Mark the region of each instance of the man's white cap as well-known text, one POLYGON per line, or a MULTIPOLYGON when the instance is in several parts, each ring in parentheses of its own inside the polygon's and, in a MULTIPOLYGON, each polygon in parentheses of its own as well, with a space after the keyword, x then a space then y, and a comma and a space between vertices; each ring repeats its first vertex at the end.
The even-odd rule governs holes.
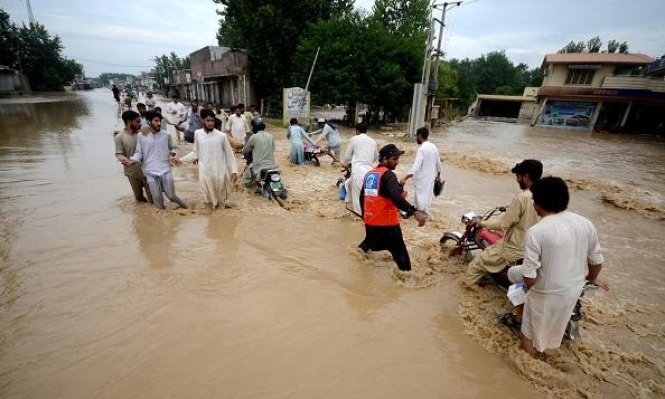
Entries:
POLYGON ((320 123, 325 123, 325 119, 323 118, 319 118, 317 122, 320 123))

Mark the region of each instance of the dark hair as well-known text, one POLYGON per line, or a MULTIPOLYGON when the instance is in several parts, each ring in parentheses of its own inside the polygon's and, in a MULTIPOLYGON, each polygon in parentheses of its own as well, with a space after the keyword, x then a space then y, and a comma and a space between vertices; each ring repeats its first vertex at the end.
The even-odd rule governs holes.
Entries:
POLYGON ((568 188, 564 180, 558 177, 547 176, 533 183, 530 189, 533 195, 533 202, 547 211, 557 213, 564 211, 567 207, 569 202, 569 193, 568 188))
POLYGON ((140 118, 140 114, 139 113, 134 111, 129 110, 124 112, 123 112, 121 116, 122 119, 125 124, 128 122, 133 120, 137 118, 140 118))
POLYGON ((244 104, 242 103, 240 103, 236 105, 236 108, 245 108, 244 104))
POLYGON ((248 107, 251 108, 256 108, 256 105, 252 104, 248 107))
POLYGON ((194 99, 190 101, 190 105, 193 103, 197 103, 195 104, 199 105, 199 103, 198 99, 194 99))
POLYGON ((141 107, 145 107, 147 106, 143 103, 139 102, 138 104, 137 102, 137 108, 141 107))
POLYGON ((363 123, 357 123, 355 127, 356 130, 362 133, 366 133, 367 131, 367 125, 366 125, 363 123))
POLYGON ((155 107, 154 108, 154 112, 160 113, 161 115, 161 109, 162 111, 161 107, 157 106, 155 107))
POLYGON ((153 111, 147 111, 145 115, 146 120, 150 122, 155 118, 159 118, 161 120, 163 119, 162 115, 157 112, 153 111))
POLYGON ((429 130, 425 127, 422 127, 418 129, 417 128, 416 135, 418 135, 425 139, 428 139, 429 134, 429 130))
POLYGON ((293 125, 297 125, 298 123, 298 119, 294 117, 290 119, 290 124, 293 125))
POLYGON ((207 108, 200 111, 200 118, 203 119, 208 118, 206 117, 211 117, 216 119, 216 118, 214 113, 215 112, 207 108))
POLYGON ((229 110, 231 111, 229 112, 234 112, 236 108, 235 104, 234 106, 233 104, 232 106, 230 106, 229 110))
POLYGON ((254 127, 254 133, 261 131, 266 129, 266 127, 265 123, 261 122, 258 122, 254 127))
POLYGON ((517 164, 512 168, 511 172, 516 174, 523 175, 528 175, 531 181, 534 182, 538 181, 541 178, 543 170, 543 166, 541 162, 537 160, 531 159, 527 159, 517 164))

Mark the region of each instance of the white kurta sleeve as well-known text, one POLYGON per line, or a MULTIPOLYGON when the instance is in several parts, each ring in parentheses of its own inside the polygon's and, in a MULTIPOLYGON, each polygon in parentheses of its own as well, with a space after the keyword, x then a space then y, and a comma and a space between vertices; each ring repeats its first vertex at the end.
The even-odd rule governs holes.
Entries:
POLYGON ((418 149, 411 172, 412 175, 417 176, 420 171, 422 170, 424 158, 423 155, 422 146, 418 149))
POLYGON ((591 226, 591 233, 589 239, 589 243, 587 260, 589 265, 599 265, 604 262, 604 258, 602 254, 601 246, 600 246, 597 234, 595 227, 591 226))
POLYGON ((354 149, 355 140, 352 138, 349 142, 346 149, 345 153, 342 159, 342 165, 348 165, 352 160, 354 149))
POLYGON ((136 147, 135 152, 131 157, 130 159, 135 161, 141 163, 142 159, 142 150, 141 141, 137 136, 137 143, 136 147))
POLYGON ((194 144, 191 152, 186 155, 182 158, 181 159, 182 162, 188 163, 192 163, 198 160, 198 148, 199 142, 197 133, 196 135, 195 133, 194 144))
POLYGON ((225 161, 227 170, 231 173, 237 173, 238 168, 237 167, 237 163, 234 154, 233 150, 228 139, 228 137, 224 136, 222 145, 224 153, 225 161))
POLYGON ((531 229, 526 233, 526 238, 523 264, 524 268, 524 277, 533 278, 537 278, 537 271, 541 266, 542 255, 541 251, 541 247, 533 231, 531 229))

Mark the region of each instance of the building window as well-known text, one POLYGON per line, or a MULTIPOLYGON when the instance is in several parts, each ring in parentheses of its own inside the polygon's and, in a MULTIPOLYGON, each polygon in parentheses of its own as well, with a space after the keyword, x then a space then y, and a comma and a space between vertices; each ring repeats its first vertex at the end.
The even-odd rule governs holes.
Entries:
POLYGON ((571 85, 590 85, 593 79, 595 71, 594 70, 580 69, 569 69, 568 75, 565 83, 571 85))

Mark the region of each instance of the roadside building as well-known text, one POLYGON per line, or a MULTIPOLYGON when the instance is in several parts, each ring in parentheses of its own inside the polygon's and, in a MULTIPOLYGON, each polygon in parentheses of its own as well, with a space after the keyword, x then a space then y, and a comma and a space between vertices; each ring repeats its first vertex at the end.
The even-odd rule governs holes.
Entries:
POLYGON ((28 94, 31 92, 29 83, 27 78, 25 75, 6 66, 0 64, 0 96, 10 96, 28 94))
POLYGON ((546 55, 540 68, 545 77, 537 95, 538 111, 533 115, 532 124, 537 125, 599 131, 643 133, 664 133, 665 115, 665 65, 661 59, 657 61, 643 54, 601 53, 559 53, 546 55))
POLYGON ((179 71, 172 73, 172 85, 179 90, 181 98, 186 100, 197 99, 202 102, 215 102, 225 107, 241 102, 248 105, 256 101, 254 91, 249 72, 249 61, 247 53, 243 50, 226 47, 208 46, 189 54, 191 70, 179 71))
POLYGON ((513 122, 518 122, 529 123, 532 119, 537 109, 536 102, 537 87, 526 87, 522 95, 520 96, 479 94, 474 102, 470 106, 468 110, 468 115, 471 116, 485 118, 495 120, 503 120, 513 122))

